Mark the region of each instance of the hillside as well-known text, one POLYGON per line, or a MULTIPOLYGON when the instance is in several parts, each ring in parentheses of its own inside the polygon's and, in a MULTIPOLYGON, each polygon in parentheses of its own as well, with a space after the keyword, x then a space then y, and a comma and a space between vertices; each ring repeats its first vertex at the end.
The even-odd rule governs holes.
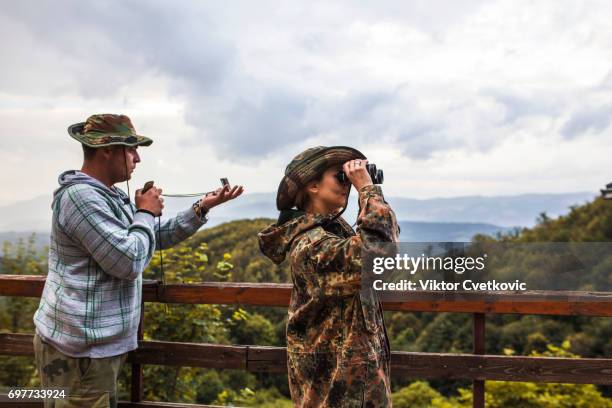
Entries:
POLYGON ((542 241, 561 242, 607 242, 612 241, 612 200, 608 200, 598 197, 595 200, 579 206, 577 205, 571 206, 569 213, 555 218, 545 215, 541 215, 538 219, 537 225, 532 228, 523 229, 518 240, 522 242, 542 241))
MULTIPOLYGON (((164 269, 167 282, 230 281, 255 282, 290 282, 290 273, 287 262, 276 266, 259 252, 256 233, 273 220, 265 218, 230 222, 200 231, 192 238, 172 249, 164 251, 164 269)), ((169 341, 202 342, 229 344, 253 344, 283 346, 286 312, 283 308, 250 307, 207 305, 166 305, 151 303, 146 308, 146 338, 169 341)), ((526 355, 547 353, 554 350, 586 357, 612 357, 612 319, 607 318, 501 315, 490 315, 486 319, 486 350, 488 354, 507 354, 526 355)), ((252 373, 221 370, 145 366, 145 391, 147 399, 218 404, 222 401, 237 401, 245 388, 255 390, 257 397, 285 405, 288 397, 286 375, 257 375, 252 373), (179 384, 173 388, 167 384, 179 384)), ((386 325, 393 350, 436 352, 470 353, 472 348, 472 323, 470 314, 385 312, 386 325)), ((506 242, 565 241, 610 241, 612 237, 612 202, 598 200, 572 208, 567 215, 554 219, 542 215, 536 227, 502 235, 499 239, 506 242)), ((33 332, 31 315, 38 305, 37 299, 4 298, 0 304, 0 326, 14 332, 33 332)), ((439 393, 446 398, 452 398, 467 382, 440 380, 409 386, 410 379, 394 378, 394 395, 415 396, 424 386, 427 393, 439 393)), ((7 273, 44 274, 46 266, 44 258, 38 260, 26 249, 22 248, 11 254, 2 254, 2 269, 7 273)), ((32 363, 24 358, 1 357, 0 364, 6 367, 5 374, 0 372, 0 384, 16 385, 25 383, 34 376, 32 363)), ((611 388, 556 384, 551 395, 571 395, 576 391, 592 393, 599 400, 610 396, 611 388)), ((487 392, 500 398, 512 395, 515 384, 502 382, 487 392)), ((146 278, 159 278, 160 258, 156 253, 146 273, 146 278)), ((419 222, 410 233, 436 234, 434 226, 419 222)), ((601 268, 596 278, 601 281, 610 281, 610 268, 601 268)), ((126 367, 121 388, 123 395, 128 393, 126 367)), ((548 393, 547 385, 531 384, 537 392, 548 393)), ((454 226, 467 234, 467 226, 454 226)), ((253 402, 248 406, 264 406, 253 402)), ((394 404, 404 408, 411 405, 394 404)), ((484 229, 481 223, 476 229, 484 229)))

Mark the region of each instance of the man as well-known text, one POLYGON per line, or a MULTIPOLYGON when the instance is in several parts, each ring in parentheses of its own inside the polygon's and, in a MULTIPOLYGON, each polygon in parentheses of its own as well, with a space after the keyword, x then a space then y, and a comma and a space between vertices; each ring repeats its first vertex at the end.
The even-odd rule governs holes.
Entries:
POLYGON ((68 128, 69 134, 83 145, 84 159, 81 171, 66 171, 59 176, 60 187, 54 192, 52 226, 49 254, 49 270, 39 308, 34 316, 36 331, 34 342, 36 361, 43 388, 55 387, 67 390, 66 399, 48 400, 46 407, 115 407, 117 403, 117 376, 128 352, 137 348, 137 331, 141 314, 142 273, 151 259, 155 249, 170 247, 193 235, 207 220, 207 213, 213 207, 241 195, 243 186, 225 187, 197 201, 194 205, 158 226, 154 218, 160 215, 163 208, 162 190, 154 186, 147 191, 137 190, 134 205, 127 195, 113 184, 128 180, 140 160, 137 147, 150 145, 153 140, 137 134, 129 118, 122 115, 102 114, 90 116, 86 122, 74 124, 68 128))

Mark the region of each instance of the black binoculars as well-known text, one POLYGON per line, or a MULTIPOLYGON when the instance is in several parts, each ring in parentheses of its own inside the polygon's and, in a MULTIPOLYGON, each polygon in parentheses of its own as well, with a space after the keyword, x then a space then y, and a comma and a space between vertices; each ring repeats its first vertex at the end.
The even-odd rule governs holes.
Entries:
MULTIPOLYGON (((366 168, 374 184, 383 184, 384 178, 383 169, 377 169, 376 165, 372 163, 373 164, 366 164, 366 168)), ((335 176, 339 181, 341 183, 347 183, 350 181, 342 169, 335 176)))

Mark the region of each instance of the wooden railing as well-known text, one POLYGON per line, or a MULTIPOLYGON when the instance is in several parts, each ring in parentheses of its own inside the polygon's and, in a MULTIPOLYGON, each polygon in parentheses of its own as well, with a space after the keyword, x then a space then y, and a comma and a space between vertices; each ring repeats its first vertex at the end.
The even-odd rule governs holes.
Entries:
MULTIPOLYGON (((612 384, 612 358, 561 358, 487 355, 485 348, 485 313, 502 313, 612 317, 612 293, 592 292, 561 292, 531 291, 520 293, 494 292, 475 292, 463 293, 459 296, 446 296, 439 292, 415 291, 408 302, 383 303, 384 310, 407 311, 472 313, 473 317, 473 354, 426 353, 414 352, 393 352, 391 362, 392 375, 405 378, 438 378, 467 379, 473 382, 473 407, 484 407, 484 381, 489 380, 605 384, 612 384)), ((131 402, 120 402, 120 407, 196 407, 196 405, 142 402, 142 365, 147 364, 247 370, 253 372, 286 372, 286 348, 249 345, 227 345, 149 341, 142 340, 142 327, 141 323, 139 348, 128 355, 128 362, 132 364, 131 402)), ((143 285, 143 302, 152 302, 191 304, 230 304, 287 307, 292 286, 286 284, 244 283, 161 284, 154 281, 146 281, 143 285)), ((0 296, 40 297, 46 279, 42 276, 0 275, 0 296)), ((32 334, 0 334, 0 355, 33 356, 32 334)))

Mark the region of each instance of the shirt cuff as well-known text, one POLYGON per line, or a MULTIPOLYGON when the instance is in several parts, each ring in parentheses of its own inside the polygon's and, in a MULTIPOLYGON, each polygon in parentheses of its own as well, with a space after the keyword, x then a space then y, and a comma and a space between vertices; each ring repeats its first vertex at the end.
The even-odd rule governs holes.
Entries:
POLYGON ((155 218, 152 213, 151 213, 147 211, 137 211, 134 216, 132 225, 133 224, 143 224, 150 227, 152 229, 154 229, 155 225, 155 218))
POLYGON ((135 212, 143 212, 149 214, 155 218, 155 214, 148 210, 144 209, 139 209, 135 212))
POLYGON ((198 216, 191 205, 188 209, 181 211, 178 215, 181 221, 181 225, 185 226, 188 230, 192 231, 196 231, 198 229, 208 221, 208 214, 205 214, 201 217, 198 216))
POLYGON ((364 198, 366 199, 372 196, 376 195, 383 196, 382 190, 380 185, 377 185, 373 184, 371 185, 367 185, 363 187, 359 190, 359 199, 364 198))

